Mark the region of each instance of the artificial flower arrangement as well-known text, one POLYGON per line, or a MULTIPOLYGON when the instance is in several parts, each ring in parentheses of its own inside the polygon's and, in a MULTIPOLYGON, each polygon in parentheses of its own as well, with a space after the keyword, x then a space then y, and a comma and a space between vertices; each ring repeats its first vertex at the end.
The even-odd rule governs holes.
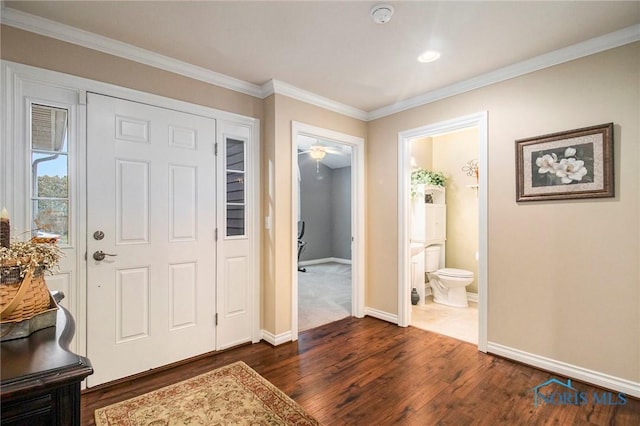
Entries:
MULTIPOLYGON (((55 238, 43 238, 35 237, 27 241, 23 242, 19 241, 13 241, 9 247, 0 247, 0 265, 5 266, 21 266, 20 277, 24 277, 29 266, 34 267, 41 267, 52 273, 58 270, 59 266, 59 260, 63 256, 55 238)), ((3 268, 3 276, 6 270, 3 268)))
POLYGON ((2 266, 1 282, 5 283, 6 267, 20 267, 20 278, 24 277, 28 267, 40 267, 48 270, 52 272, 57 270, 62 253, 58 246, 56 237, 34 237, 27 241, 22 241, 16 240, 11 243, 11 228, 7 210, 4 207, 0 213, 0 266, 2 266))
POLYGON ((417 168, 412 171, 411 176, 411 181, 412 185, 423 184, 431 186, 445 187, 446 179, 443 172, 437 171, 432 171, 422 168, 417 168))
MULTIPOLYGON (((51 308, 51 297, 43 277, 45 270, 52 273, 58 270, 60 259, 63 255, 57 243, 57 238, 41 237, 34 237, 27 241, 20 241, 16 239, 11 243, 9 221, 7 212, 4 208, 0 214, 0 319, 3 327, 2 334, 3 341, 7 333, 11 338, 10 329, 4 330, 5 323, 21 322, 51 308)), ((52 324, 40 324, 44 326, 54 325, 52 324)))
POLYGON ((428 186, 445 187, 446 179, 442 171, 432 171, 422 168, 417 168, 412 170, 411 177, 411 198, 415 197, 417 190, 417 185, 423 184, 428 186))

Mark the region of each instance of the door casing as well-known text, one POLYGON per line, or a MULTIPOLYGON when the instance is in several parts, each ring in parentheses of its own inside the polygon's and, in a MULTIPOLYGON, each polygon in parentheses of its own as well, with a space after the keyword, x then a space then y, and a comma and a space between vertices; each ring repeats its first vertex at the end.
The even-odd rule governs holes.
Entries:
POLYGON ((487 352, 487 210, 487 188, 488 138, 487 111, 478 113, 399 132, 398 139, 398 232, 399 239, 398 252, 398 325, 405 327, 409 325, 411 317, 410 293, 411 289, 410 258, 409 246, 410 236, 410 172, 411 168, 410 153, 410 141, 417 139, 472 127, 478 127, 479 147, 479 153, 478 164, 480 169, 478 197, 479 205, 479 257, 478 298, 479 324, 478 349, 483 352, 487 352))
MULTIPOLYGON (((364 196, 364 139, 359 137, 331 130, 298 122, 292 120, 292 152, 291 173, 292 179, 297 179, 298 173, 298 160, 297 139, 300 134, 324 139, 350 146, 352 150, 351 165, 352 169, 351 206, 352 244, 352 315, 358 318, 364 317, 364 254, 365 241, 364 196)), ((298 281, 297 258, 297 245, 292 241, 291 264, 291 340, 295 341, 298 337, 298 281)), ((298 232, 297 223, 299 200, 298 191, 292 191, 291 203, 292 207, 291 235, 294 239, 298 232)))

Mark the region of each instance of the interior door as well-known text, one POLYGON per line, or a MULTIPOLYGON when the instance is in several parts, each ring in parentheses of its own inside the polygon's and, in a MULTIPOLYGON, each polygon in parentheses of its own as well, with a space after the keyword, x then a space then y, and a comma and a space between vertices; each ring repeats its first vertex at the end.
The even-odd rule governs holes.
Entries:
POLYGON ((216 264, 216 162, 214 150, 217 123, 213 119, 95 94, 88 94, 87 103, 87 335, 87 352, 95 371, 88 379, 89 387, 200 354, 215 350, 216 264))

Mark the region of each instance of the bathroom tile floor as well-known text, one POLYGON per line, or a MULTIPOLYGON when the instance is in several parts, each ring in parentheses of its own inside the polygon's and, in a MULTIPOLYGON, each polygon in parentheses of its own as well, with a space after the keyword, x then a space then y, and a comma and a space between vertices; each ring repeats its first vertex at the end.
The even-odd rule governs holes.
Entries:
POLYGON ((469 308, 457 308, 444 305, 433 302, 432 296, 427 296, 425 303, 412 306, 412 310, 411 325, 417 328, 434 332, 461 340, 476 344, 478 343, 478 307, 476 302, 469 302, 469 308))

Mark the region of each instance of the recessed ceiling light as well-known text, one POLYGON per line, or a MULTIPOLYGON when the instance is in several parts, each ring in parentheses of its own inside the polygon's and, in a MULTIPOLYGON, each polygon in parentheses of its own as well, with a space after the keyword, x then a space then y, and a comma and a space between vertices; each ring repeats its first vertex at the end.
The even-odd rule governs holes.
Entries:
POLYGON ((424 52, 416 59, 420 62, 425 63, 432 62, 440 58, 440 53, 437 51, 433 50, 429 50, 424 52))

